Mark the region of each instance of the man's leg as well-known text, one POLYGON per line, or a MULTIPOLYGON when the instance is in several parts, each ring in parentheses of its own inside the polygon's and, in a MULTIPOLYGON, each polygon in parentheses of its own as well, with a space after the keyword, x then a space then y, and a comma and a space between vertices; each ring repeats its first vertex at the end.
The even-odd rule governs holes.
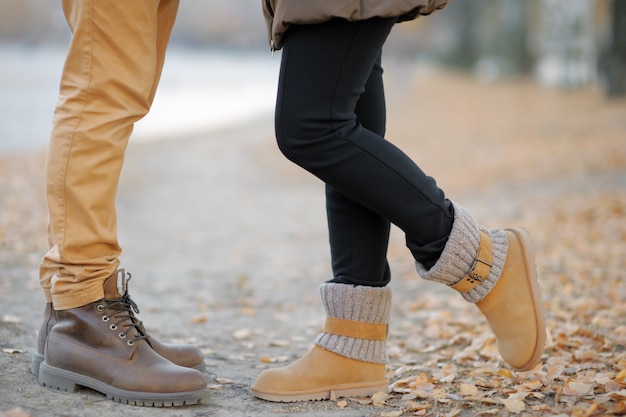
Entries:
POLYGON ((41 265, 41 282, 47 301, 53 301, 57 310, 82 306, 103 297, 103 281, 118 269, 120 249, 117 237, 115 199, 126 146, 134 124, 148 112, 153 99, 162 69, 166 48, 176 15, 178 0, 130 2, 121 3, 66 0, 62 5, 73 36, 62 76, 59 99, 56 107, 47 160, 46 187, 49 216, 49 249, 41 265))
POLYGON ((45 324, 45 354, 39 370, 39 383, 58 390, 74 390, 78 385, 90 387, 117 401, 134 404, 164 406, 196 403, 205 396, 206 381, 200 372, 173 364, 157 353, 141 322, 135 317, 136 307, 127 293, 127 275, 119 268, 115 199, 126 146, 135 122, 147 113, 153 100, 163 63, 166 48, 176 15, 178 0, 128 2, 68 1, 62 3, 73 36, 63 72, 47 161, 47 193, 50 249, 42 261, 41 282, 47 300, 52 302, 56 311, 45 324))

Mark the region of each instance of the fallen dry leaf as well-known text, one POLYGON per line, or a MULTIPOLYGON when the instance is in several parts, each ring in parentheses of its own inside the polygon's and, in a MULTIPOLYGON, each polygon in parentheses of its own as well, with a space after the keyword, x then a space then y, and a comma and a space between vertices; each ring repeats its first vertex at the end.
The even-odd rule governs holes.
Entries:
POLYGON ((591 390, 594 384, 589 384, 575 381, 571 381, 564 387, 562 391, 563 395, 578 396, 582 396, 588 394, 591 390))
POLYGON ((290 341, 286 340, 273 340, 269 342, 269 346, 272 347, 285 347, 290 345, 291 343, 290 341))
POLYGON ((199 324, 204 323, 208 321, 208 316, 206 315, 197 315, 191 318, 191 322, 194 324, 199 324))
POLYGON ((501 401, 502 403, 508 411, 512 413, 517 414, 525 410, 525 404, 523 400, 512 398, 508 398, 510 399, 502 399, 501 401))
POLYGON ((20 407, 18 407, 12 409, 5 412, 0 412, 0 417, 30 417, 32 416, 20 407))
POLYGON ((221 384, 233 384, 234 382, 234 381, 227 378, 223 378, 217 377, 219 378, 215 378, 217 382, 219 382, 221 384))
POLYGON ((385 405, 386 400, 390 396, 386 393, 382 392, 376 392, 378 393, 374 393, 371 397, 372 404, 376 406, 380 406, 385 405))
POLYGON ((3 347, 2 352, 10 354, 22 353, 26 352, 24 350, 12 348, 4 348, 3 347))
POLYGON ((0 321, 0 322, 10 324, 18 324, 22 323, 22 319, 20 317, 9 315, 4 315, 0 321))
POLYGON ((475 385, 471 384, 462 383, 460 386, 460 395, 465 396, 470 396, 478 394, 478 389, 475 385))
POLYGON ((237 340, 241 341, 242 340, 248 339, 252 334, 252 332, 248 329, 239 329, 233 333, 233 337, 237 340))

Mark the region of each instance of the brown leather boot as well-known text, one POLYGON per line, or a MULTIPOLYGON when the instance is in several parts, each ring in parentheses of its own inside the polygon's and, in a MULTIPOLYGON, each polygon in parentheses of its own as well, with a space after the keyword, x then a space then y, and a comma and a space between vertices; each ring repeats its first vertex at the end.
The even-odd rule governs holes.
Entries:
POLYGON ((266 370, 261 373, 251 387, 252 395, 265 400, 279 402, 288 402, 332 399, 348 396, 365 396, 380 392, 388 392, 388 381, 386 377, 386 358, 385 347, 391 299, 390 289, 386 287, 379 288, 328 283, 321 286, 322 300, 328 317, 323 331, 316 340, 316 345, 304 356, 286 367, 266 370))
POLYGON ((49 332, 45 345, 44 360, 39 367, 39 383, 47 387, 58 390, 73 391, 79 386, 89 387, 118 402, 146 406, 175 406, 199 403, 207 394, 207 383, 202 373, 196 370, 176 365, 158 354, 148 342, 142 325, 134 315, 135 305, 127 295, 124 274, 107 279, 105 283, 105 298, 82 307, 56 312, 56 323, 49 332), (117 282, 123 283, 119 290, 125 294, 120 297, 117 288, 117 282))
MULTIPOLYGON (((157 353, 177 365, 195 369, 202 372, 206 369, 202 352, 195 346, 187 344, 173 344, 163 343, 148 334, 143 326, 142 322, 138 322, 141 326, 141 332, 145 335, 148 342, 157 353)), ((56 322, 56 314, 51 303, 46 303, 43 316, 43 321, 39 331, 36 352, 32 353, 31 364, 31 371, 35 376, 39 376, 39 368, 44 359, 44 347, 49 333, 56 322)), ((117 278, 119 273, 125 274, 123 269, 112 275, 117 278)), ((126 282, 130 281, 130 273, 127 274, 126 282)), ((135 305, 129 297, 128 296, 129 304, 135 305)), ((129 313, 134 316, 134 310, 129 313)))
POLYGON ((40 328, 38 332, 36 351, 32 354, 31 363, 31 372, 38 378, 41 363, 44 359, 44 350, 48 335, 50 331, 56 322, 56 312, 54 311, 52 303, 47 302, 45 306, 43 316, 43 320, 40 328))
MULTIPOLYGON (((187 344, 175 344, 163 343, 146 333, 142 326, 142 331, 146 335, 146 339, 155 351, 160 355, 177 365, 195 369, 202 372, 206 369, 202 352, 195 346, 187 344)), ((44 359, 44 347, 49 333, 56 322, 56 313, 53 308, 51 303, 46 303, 43 322, 38 333, 38 337, 36 351, 32 354, 31 363, 31 371, 35 376, 39 376, 39 368, 44 359)))

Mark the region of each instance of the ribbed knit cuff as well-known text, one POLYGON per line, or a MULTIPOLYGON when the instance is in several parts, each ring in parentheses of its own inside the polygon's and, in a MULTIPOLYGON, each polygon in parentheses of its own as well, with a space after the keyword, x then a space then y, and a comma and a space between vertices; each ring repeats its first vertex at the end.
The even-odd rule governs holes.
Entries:
POLYGON ((468 301, 474 303, 481 301, 493 288, 502 274, 502 270, 505 263, 508 250, 508 242, 505 232, 500 229, 487 230, 479 226, 468 212, 460 205, 453 203, 455 214, 451 232, 445 247, 438 261, 430 270, 426 270, 422 264, 416 262, 416 267, 420 276, 425 279, 443 283, 447 285, 454 285, 462 279, 469 273, 476 257, 480 241, 480 230, 485 231, 490 237, 492 244, 492 267, 488 277, 473 289, 461 295, 468 301))
MULTIPOLYGON (((391 304, 391 291, 389 287, 356 286, 347 284, 325 283, 320 286, 321 301, 328 317, 378 324, 388 324, 389 320, 391 304)), ((345 357, 372 363, 386 364, 386 341, 360 339, 321 332, 315 340, 316 345, 345 357)))

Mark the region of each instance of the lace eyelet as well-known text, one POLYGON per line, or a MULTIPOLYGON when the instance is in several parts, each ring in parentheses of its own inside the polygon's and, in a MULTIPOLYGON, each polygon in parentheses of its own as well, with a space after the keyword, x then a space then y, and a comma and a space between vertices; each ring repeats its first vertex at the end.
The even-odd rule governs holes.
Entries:
POLYGON ((124 339, 126 337, 126 333, 122 332, 117 335, 122 339, 124 339))
POLYGON ((113 330, 115 330, 119 327, 115 324, 111 324, 113 325, 110 325, 110 329, 113 330))
POLYGON ((98 305, 97 308, 98 311, 101 312, 105 310, 105 307, 102 305, 98 305))
POLYGON ((134 344, 134 340, 129 340, 128 342, 127 340, 127 345, 129 346, 133 346, 134 344))
POLYGON ((110 318, 109 316, 105 315, 103 316, 102 317, 102 321, 104 322, 108 322, 110 318))

